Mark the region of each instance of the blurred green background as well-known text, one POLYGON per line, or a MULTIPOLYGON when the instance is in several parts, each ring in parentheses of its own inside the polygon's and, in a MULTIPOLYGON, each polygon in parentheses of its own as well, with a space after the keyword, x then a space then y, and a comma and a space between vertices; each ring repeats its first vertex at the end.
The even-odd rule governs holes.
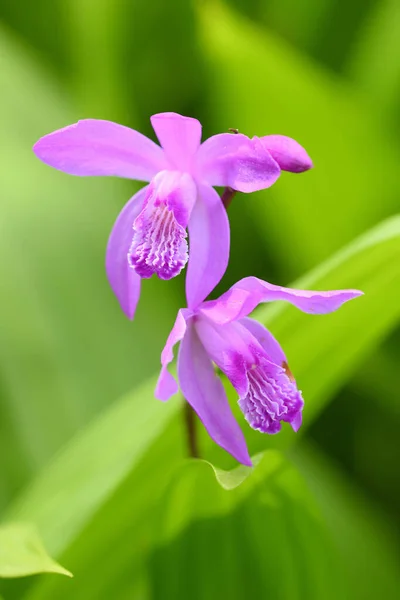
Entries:
MULTIPOLYGON (((400 464, 399 221, 391 217, 398 211, 400 144, 400 6, 397 0, 224 0, 151 0, 1 0, 0 9, 0 188, 1 194, 0 279, 0 515, 3 522, 24 521, 35 524, 48 552, 76 575, 72 581, 52 574, 0 580, 0 594, 6 599, 165 599, 270 598, 274 600, 399 597, 398 550, 400 464), (267 451, 253 474, 232 491, 221 487, 207 463, 185 461, 186 447, 179 399, 162 406, 152 395, 161 350, 178 308, 184 304, 183 277, 169 282, 145 281, 135 322, 126 321, 107 283, 103 265, 107 238, 119 210, 138 188, 136 182, 70 177, 44 166, 30 150, 38 137, 85 117, 115 120, 155 138, 148 121, 151 113, 173 111, 201 119, 204 138, 234 126, 247 135, 286 134, 298 140, 313 158, 315 169, 302 175, 284 174, 273 188, 250 196, 238 194, 229 210, 232 240, 231 263, 217 293, 250 273, 284 286, 307 274, 305 281, 322 288, 359 286, 367 293, 360 303, 322 321, 279 307, 258 314, 281 339, 306 401, 303 435, 264 436, 250 432, 242 420, 252 452, 267 451)), ((203 454, 219 467, 232 468, 235 464, 201 435, 203 454)))

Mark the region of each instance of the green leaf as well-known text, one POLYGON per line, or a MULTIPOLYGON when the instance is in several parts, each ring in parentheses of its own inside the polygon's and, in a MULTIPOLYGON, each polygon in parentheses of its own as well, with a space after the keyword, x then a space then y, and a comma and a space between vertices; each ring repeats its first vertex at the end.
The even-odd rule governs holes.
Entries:
POLYGON ((244 465, 240 465, 229 471, 217 468, 212 463, 208 463, 209 465, 214 471, 216 479, 223 489, 228 490, 232 490, 240 485, 249 477, 261 460, 263 456, 261 453, 252 457, 253 468, 244 465))
POLYGON ((347 479, 337 466, 321 453, 321 449, 309 444, 302 443, 290 452, 291 459, 320 507, 322 516, 328 528, 333 541, 343 558, 344 574, 347 578, 351 587, 348 598, 364 600, 375 600, 377 596, 384 598, 396 598, 400 583, 399 568, 400 556, 393 529, 385 513, 378 511, 376 506, 369 503, 366 497, 353 481, 347 479))
MULTIPOLYGON (((151 598, 192 598, 196 600, 226 597, 240 600, 245 597, 270 597, 278 600, 344 598, 355 600, 373 600, 378 595, 387 598, 394 598, 400 582, 397 566, 398 554, 393 538, 379 514, 345 478, 339 475, 326 458, 319 457, 306 446, 293 452, 291 459, 276 451, 269 451, 259 458, 259 465, 243 481, 241 486, 228 492, 217 485, 207 464, 194 463, 185 465, 177 474, 159 508, 159 519, 155 522, 158 543, 150 558, 149 586, 151 598)), ((236 479, 235 470, 230 474, 236 479)))
POLYGON ((246 597, 269 597, 279 600, 334 598, 345 597, 346 586, 342 576, 342 562, 330 537, 318 506, 297 471, 283 455, 275 451, 269 451, 263 456, 258 465, 239 486, 228 492, 218 485, 207 464, 187 464, 177 475, 159 507, 159 518, 155 523, 157 534, 156 547, 149 559, 149 582, 151 599, 172 598, 215 599, 225 597, 240 600, 246 597))
POLYGON ((6 578, 21 577, 42 573, 57 573, 71 577, 71 573, 56 562, 48 555, 34 527, 21 523, 8 523, 0 526, 0 577, 6 578))
POLYGON ((35 523, 47 547, 56 555, 60 554, 76 537, 103 503, 112 495, 116 488, 140 461, 152 443, 161 433, 172 416, 180 406, 180 402, 160 403, 154 399, 154 381, 142 386, 112 407, 66 447, 33 483, 11 509, 8 516, 10 520, 28 520, 35 523))

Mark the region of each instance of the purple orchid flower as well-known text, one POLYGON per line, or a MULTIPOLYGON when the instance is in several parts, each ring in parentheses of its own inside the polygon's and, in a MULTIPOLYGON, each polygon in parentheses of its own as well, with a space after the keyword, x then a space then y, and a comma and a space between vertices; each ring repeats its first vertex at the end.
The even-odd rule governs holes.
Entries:
POLYGON ((212 439, 241 463, 251 466, 251 461, 243 434, 231 411, 223 386, 214 371, 213 362, 227 376, 239 395, 239 405, 250 426, 260 432, 273 434, 280 431, 282 422, 288 422, 296 432, 302 423, 303 399, 288 365, 286 357, 279 343, 265 327, 248 316, 259 303, 280 300, 289 302, 304 312, 314 314, 322 314, 335 311, 344 303, 362 294, 359 290, 317 291, 304 291, 277 286, 253 277, 247 277, 238 282, 218 299, 201 303, 195 310, 180 309, 161 356, 162 367, 156 390, 156 398, 165 401, 178 391, 178 385, 166 368, 173 359, 173 348, 176 343, 181 342, 178 358, 178 378, 182 394, 199 416, 212 439))
POLYGON ((195 306, 206 298, 223 276, 227 266, 229 255, 229 225, 225 208, 213 186, 224 186, 247 193, 269 187, 278 179, 281 169, 296 172, 304 171, 312 167, 312 162, 303 148, 295 141, 284 136, 274 135, 250 139, 244 135, 221 134, 212 137, 201 144, 201 125, 198 120, 173 113, 161 113, 151 117, 151 122, 162 147, 136 131, 109 121, 88 119, 69 126, 42 137, 34 146, 34 152, 40 160, 57 169, 77 176, 116 176, 150 182, 127 203, 119 215, 109 238, 106 257, 106 271, 111 286, 127 318, 133 318, 140 293, 140 280, 156 274, 162 279, 169 279, 179 274, 188 260, 187 227, 190 235, 190 257, 186 282, 186 291, 189 306, 195 306))

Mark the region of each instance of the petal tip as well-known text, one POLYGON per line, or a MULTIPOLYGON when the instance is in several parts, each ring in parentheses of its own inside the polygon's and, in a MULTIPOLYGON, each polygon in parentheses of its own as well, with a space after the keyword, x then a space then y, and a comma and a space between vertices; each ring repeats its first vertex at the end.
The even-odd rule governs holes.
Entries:
POLYGON ((297 433, 299 430, 302 424, 302 414, 300 411, 295 417, 290 424, 294 432, 297 433))
POLYGON ((251 456, 247 456, 240 461, 239 462, 245 466, 252 468, 254 467, 254 465, 250 457, 251 456))
POLYGON ((159 400, 164 402, 168 400, 179 391, 178 385, 175 379, 166 369, 162 369, 161 373, 154 392, 155 398, 159 400))

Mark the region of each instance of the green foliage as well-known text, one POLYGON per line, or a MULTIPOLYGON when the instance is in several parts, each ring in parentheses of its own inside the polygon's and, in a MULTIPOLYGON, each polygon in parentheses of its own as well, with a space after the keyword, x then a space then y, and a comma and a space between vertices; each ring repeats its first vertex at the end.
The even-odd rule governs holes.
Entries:
MULTIPOLYGON (((139 546, 147 555, 159 541, 160 530, 152 531, 153 513, 165 504, 164 490, 180 456, 176 446, 177 436, 182 435, 177 426, 167 426, 181 405, 176 400, 162 405, 153 399, 154 380, 114 405, 91 426, 69 444, 11 509, 8 518, 29 520, 37 525, 46 544, 56 556, 62 554, 65 564, 69 565, 76 575, 75 597, 98 597, 115 576, 113 570, 99 573, 97 566, 104 559, 110 567, 108 552, 111 537, 116 548, 128 527, 141 541, 139 546), (82 543, 87 556, 99 556, 93 563, 94 573, 86 565, 82 573, 82 543), (101 588, 93 592, 94 583, 85 584, 85 578, 103 582, 101 588), (63 492, 55 502, 52 491, 62 488, 63 492), (104 531, 98 539, 99 526, 104 531), (142 519, 147 515, 151 522, 142 519)), ((333 380, 336 386, 343 385, 353 364, 375 343, 376 337, 398 314, 398 303, 393 310, 375 315, 376 303, 382 304, 381 293, 396 297, 394 275, 399 275, 391 257, 397 256, 400 245, 400 221, 396 219, 385 223, 360 239, 306 279, 318 288, 323 283, 349 277, 365 286, 365 309, 351 312, 352 304, 337 313, 335 319, 324 319, 322 328, 306 332, 313 342, 313 353, 302 363, 303 347, 297 340, 305 335, 302 329, 305 316, 287 305, 262 309, 257 316, 274 330, 276 325, 286 346, 292 347, 293 358, 297 357, 296 374, 304 389, 307 402, 305 430, 329 397, 328 392, 333 380), (373 320, 376 326, 371 335, 357 337, 349 324, 359 327, 358 320, 373 320), (361 265, 369 266, 365 273, 361 265)), ((232 472, 225 472, 214 467, 217 480, 225 492, 218 492, 223 508, 231 505, 225 491, 239 488, 250 472, 252 481, 266 478, 265 469, 238 467, 232 472)), ((186 492, 174 492, 173 506, 176 512, 176 523, 168 535, 173 538, 192 521, 191 509, 185 507, 195 486, 190 477, 197 478, 197 470, 183 482, 186 492)), ((271 438, 248 432, 248 438, 252 447, 267 443, 292 445, 297 438, 287 430, 284 435, 271 438)), ((60 597, 71 588, 53 581, 38 588, 32 598, 60 597)), ((202 518, 218 514, 219 501, 205 501, 211 493, 206 489, 203 496, 195 492, 202 518)), ((141 560, 136 546, 127 550, 131 568, 141 560)), ((120 573, 121 564, 113 565, 120 573)), ((264 461, 270 469, 271 460, 264 461)))
POLYGON ((69 576, 73 575, 49 557, 44 548, 41 541, 34 528, 28 525, 19 523, 11 523, 9 524, 0 526, 0 577, 6 578, 13 577, 21 577, 41 573, 57 573, 69 576))
POLYGON ((393 535, 398 519, 396 452, 400 414, 398 410, 398 352, 400 221, 394 214, 398 205, 398 59, 399 10, 391 0, 362 3, 269 0, 143 2, 82 1, 18 3, 5 0, 0 10, 1 132, 1 226, 0 447, 0 508, 5 523, 0 528, 0 573, 23 575, 45 572, 69 573, 47 556, 42 545, 75 575, 73 580, 46 575, 1 580, 0 592, 6 600, 149 600, 271 597, 275 600, 395 598, 399 587, 398 554, 393 535), (179 398, 162 405, 152 397, 160 351, 183 298, 183 278, 170 283, 146 280, 135 323, 126 322, 108 286, 103 267, 107 236, 119 210, 137 188, 129 182, 73 178, 39 164, 30 149, 39 136, 86 116, 118 120, 151 135, 148 118, 152 112, 172 110, 202 118, 206 136, 233 126, 250 135, 281 133, 297 138, 311 154, 316 168, 302 176, 284 174, 272 189, 250 196, 238 194, 229 210, 232 227, 231 265, 219 291, 250 273, 283 284, 295 278, 295 286, 318 289, 361 288, 366 294, 327 317, 306 315, 285 304, 260 307, 255 316, 269 327, 282 344, 305 399, 304 425, 297 436, 287 428, 278 436, 263 436, 246 427, 231 387, 226 386, 254 457, 255 468, 238 466, 199 429, 202 454, 207 461, 185 460, 185 435, 179 398), (335 466, 335 446, 350 449, 335 466), (311 443, 318 430, 319 446, 311 443))

